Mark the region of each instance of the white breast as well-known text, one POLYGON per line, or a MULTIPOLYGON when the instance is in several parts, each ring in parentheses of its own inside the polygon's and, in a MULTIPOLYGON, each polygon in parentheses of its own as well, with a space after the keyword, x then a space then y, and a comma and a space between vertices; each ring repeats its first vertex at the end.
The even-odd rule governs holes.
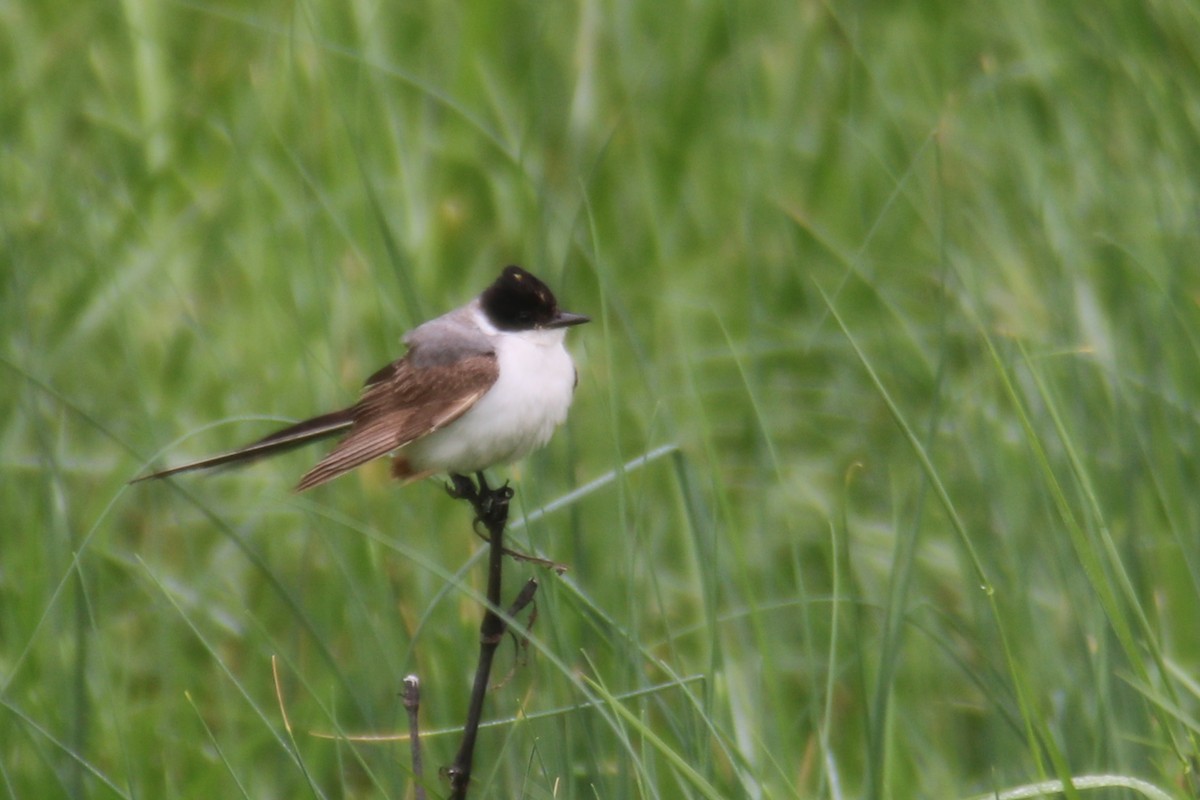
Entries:
POLYGON ((486 394, 464 415, 446 427, 408 445, 403 451, 408 461, 417 471, 469 473, 516 460, 545 445, 555 429, 565 421, 573 396, 576 375, 574 365, 563 343, 565 332, 562 328, 514 333, 497 333, 494 337, 500 377, 486 394))

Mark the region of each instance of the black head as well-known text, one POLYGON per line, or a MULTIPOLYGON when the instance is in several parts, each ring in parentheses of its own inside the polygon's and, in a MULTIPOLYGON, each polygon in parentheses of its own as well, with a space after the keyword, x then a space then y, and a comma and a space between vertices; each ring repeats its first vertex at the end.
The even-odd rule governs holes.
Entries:
POLYGON ((507 266, 496 280, 482 294, 480 300, 482 308, 491 322, 500 330, 521 331, 542 328, 558 328, 589 322, 589 317, 559 310, 555 297, 549 288, 535 276, 517 266, 507 266))

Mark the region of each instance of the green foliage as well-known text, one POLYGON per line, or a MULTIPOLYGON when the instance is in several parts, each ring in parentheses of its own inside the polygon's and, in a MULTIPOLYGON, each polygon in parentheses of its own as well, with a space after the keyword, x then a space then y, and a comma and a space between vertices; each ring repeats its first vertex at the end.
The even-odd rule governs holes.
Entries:
POLYGON ((515 469, 518 546, 569 564, 566 576, 510 562, 507 589, 538 576, 537 618, 524 656, 505 645, 486 712, 472 797, 937 797, 1057 790, 1081 775, 1075 795, 1196 797, 1200 692, 1200 181, 1200 17, 1189 3, 682 3, 0 2, 0 679, 0 795, 8 797, 412 797, 407 743, 347 738, 405 732, 402 677, 421 676, 430 791, 455 751, 475 659, 483 570, 466 511, 433 482, 397 490, 379 465, 300 497, 287 490, 318 454, 307 450, 234 473, 125 486, 142 469, 239 444, 287 421, 351 402, 362 379, 399 352, 402 331, 469 298, 507 263, 523 263, 596 322, 570 334, 582 375, 571 420, 549 448, 515 469))

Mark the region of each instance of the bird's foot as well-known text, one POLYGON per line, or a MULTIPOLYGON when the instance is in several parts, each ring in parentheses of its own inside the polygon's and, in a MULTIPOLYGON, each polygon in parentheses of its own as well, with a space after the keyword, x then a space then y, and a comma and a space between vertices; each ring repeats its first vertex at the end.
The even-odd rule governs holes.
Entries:
POLYGON ((468 500, 476 513, 475 522, 477 526, 481 524, 490 532, 503 529, 507 522, 509 505, 515 493, 506 480, 503 485, 494 488, 489 486, 483 473, 478 471, 475 482, 469 477, 460 474, 450 473, 450 483, 445 487, 451 498, 468 500))

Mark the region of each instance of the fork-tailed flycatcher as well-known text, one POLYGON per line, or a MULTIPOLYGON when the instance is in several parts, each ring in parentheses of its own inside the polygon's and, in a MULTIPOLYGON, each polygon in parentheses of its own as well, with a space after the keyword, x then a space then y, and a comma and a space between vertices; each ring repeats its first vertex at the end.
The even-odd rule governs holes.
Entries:
POLYGON ((301 421, 236 450, 142 476, 137 481, 253 460, 334 436, 344 436, 334 448, 299 480, 296 492, 316 487, 378 457, 392 453, 392 474, 404 483, 442 472, 461 476, 513 461, 546 444, 556 427, 565 421, 577 381, 576 369, 564 345, 566 328, 590 321, 589 317, 560 310, 552 292, 541 280, 517 266, 508 266, 483 293, 463 306, 418 326, 404 337, 408 353, 368 378, 359 401, 350 407, 301 421))

